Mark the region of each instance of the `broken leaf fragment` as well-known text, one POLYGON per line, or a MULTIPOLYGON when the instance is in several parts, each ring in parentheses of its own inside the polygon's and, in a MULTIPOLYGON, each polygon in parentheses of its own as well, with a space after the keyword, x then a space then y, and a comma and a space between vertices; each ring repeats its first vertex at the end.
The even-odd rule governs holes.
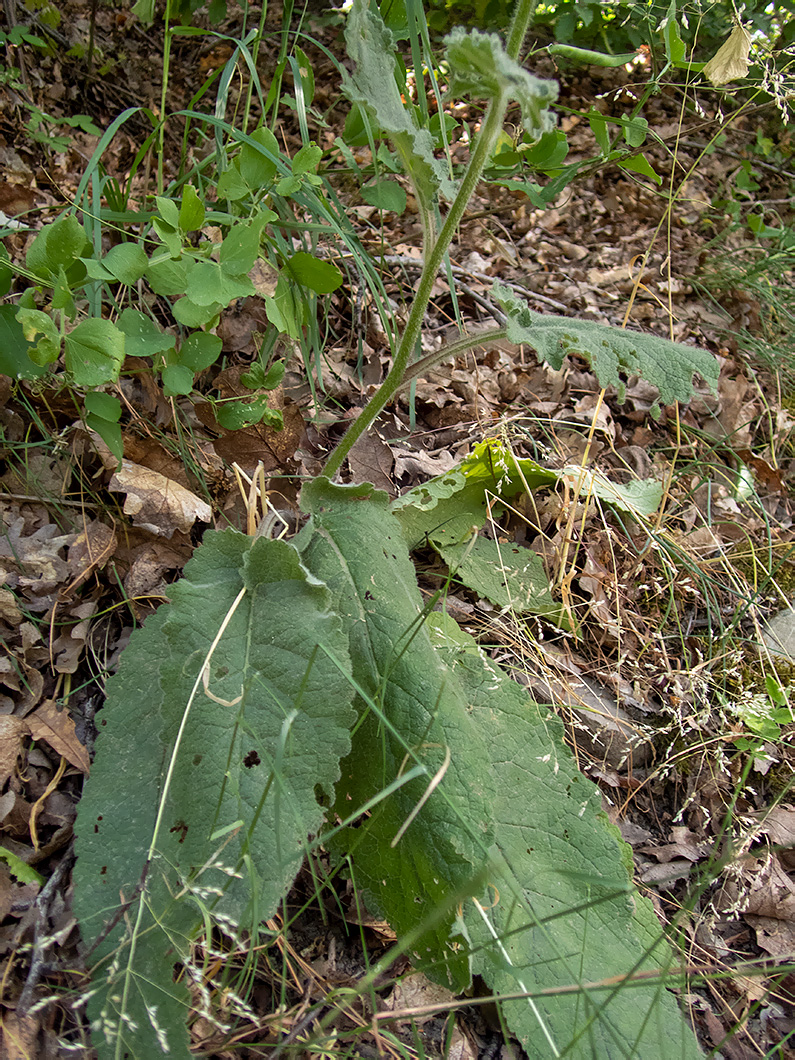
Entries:
POLYGON ((210 505, 179 483, 157 472, 127 460, 123 460, 121 469, 112 476, 109 489, 126 493, 124 512, 132 516, 134 525, 143 527, 160 536, 171 537, 176 530, 188 533, 196 521, 209 523, 213 517, 210 505))

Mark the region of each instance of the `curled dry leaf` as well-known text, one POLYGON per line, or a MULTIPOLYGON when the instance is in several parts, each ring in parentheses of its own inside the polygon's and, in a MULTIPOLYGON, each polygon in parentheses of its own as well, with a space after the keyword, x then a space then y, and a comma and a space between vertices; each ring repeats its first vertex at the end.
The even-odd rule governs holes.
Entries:
POLYGON ((11 587, 18 587, 36 595, 49 593, 64 581, 68 572, 67 564, 60 554, 61 550, 74 542, 76 534, 61 534, 56 524, 46 524, 30 534, 26 533, 24 516, 11 517, 0 540, 0 560, 9 573, 11 587))
POLYGON ((77 769, 86 774, 89 772, 89 759, 87 750, 77 737, 75 730, 75 723, 66 709, 58 709, 55 700, 47 698, 27 720, 27 725, 34 740, 45 742, 77 769))
MULTIPOLYGON (((0 587, 0 619, 13 627, 20 625, 23 621, 24 617, 17 604, 14 594, 8 589, 4 587, 0 587)), ((0 582, 5 581, 7 574, 6 572, 0 572, 0 582)))
POLYGON ((89 577, 93 571, 101 569, 114 553, 116 545, 116 536, 114 530, 98 520, 92 520, 77 537, 70 547, 68 553, 68 567, 73 580, 64 591, 71 593, 89 577))
POLYGON ((208 504, 185 487, 159 473, 123 459, 121 468, 111 478, 110 489, 126 493, 124 512, 132 516, 134 524, 142 527, 157 535, 169 537, 177 530, 188 533, 197 520, 209 523, 212 518, 212 510, 208 504))
POLYGON ((84 650, 91 626, 90 620, 96 612, 98 606, 96 600, 87 600, 72 608, 69 614, 68 618, 76 620, 74 625, 65 624, 65 628, 52 643, 52 653, 55 658, 54 668, 57 673, 75 673, 77 669, 84 650))
POLYGON ((767 835, 771 843, 778 847, 778 854, 783 864, 791 871, 795 866, 795 807, 791 805, 782 803, 774 806, 768 810, 762 811, 756 815, 760 821, 759 830, 767 835))
POLYGON ((393 464, 393 458, 391 450, 378 433, 374 431, 362 436, 351 449, 348 459, 355 481, 370 481, 379 489, 383 489, 394 497, 395 489, 390 474, 393 464))
POLYGON ((4 787, 14 773, 24 737, 28 734, 28 724, 19 717, 11 715, 12 716, 0 716, 0 788, 4 787))
MULTIPOLYGON (((410 1010, 436 1005, 454 1007, 455 995, 448 989, 431 981, 422 972, 415 972, 405 976, 397 981, 390 996, 386 999, 385 1008, 392 1011, 410 1010)), ((431 1012, 408 1017, 421 1025, 436 1014, 431 1012)))
POLYGON ((10 692, 11 696, 0 695, 0 703, 14 710, 18 716, 23 717, 38 703, 43 689, 43 677, 39 667, 48 660, 48 649, 42 642, 39 630, 33 623, 25 621, 19 626, 11 643, 6 646, 11 648, 4 655, 0 653, 0 687, 10 692))

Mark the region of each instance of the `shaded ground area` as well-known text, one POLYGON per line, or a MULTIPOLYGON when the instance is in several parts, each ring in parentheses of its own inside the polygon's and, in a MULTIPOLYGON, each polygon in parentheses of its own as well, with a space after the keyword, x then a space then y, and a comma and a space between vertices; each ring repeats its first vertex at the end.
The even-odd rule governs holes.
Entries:
MULTIPOLYGON (((789 1049, 795 986, 787 962, 795 948, 793 757, 788 716, 770 714, 790 685, 791 669, 761 648, 764 618, 790 599, 792 580, 792 347, 791 135, 770 108, 727 123, 720 144, 705 150, 722 117, 719 98, 703 92, 693 107, 674 88, 652 99, 644 112, 661 141, 647 154, 678 200, 669 216, 667 197, 610 166, 592 166, 546 211, 493 182, 474 203, 451 254, 454 289, 440 276, 422 342, 427 354, 456 332, 458 315, 472 331, 491 320, 493 279, 515 287, 535 309, 615 324, 624 322, 716 351, 721 363, 720 389, 652 418, 656 392, 632 379, 621 402, 575 357, 554 373, 528 350, 505 343, 432 370, 382 415, 374 432, 354 449, 345 474, 396 494, 453 466, 479 439, 496 432, 520 454, 553 468, 595 466, 619 484, 656 480, 664 485, 663 503, 649 520, 624 520, 561 487, 535 493, 488 530, 497 541, 540 554, 553 592, 571 619, 568 633, 451 584, 444 606, 535 694, 560 706, 582 769, 601 785, 606 809, 635 851, 638 876, 665 922, 680 914, 682 960, 696 976, 687 1004, 703 1044, 734 1060, 789 1049), (761 242, 745 222, 755 210, 769 231, 761 242)), ((354 270, 323 306, 325 341, 312 362, 282 341, 288 371, 272 402, 284 412, 285 428, 220 429, 207 401, 167 400, 144 365, 132 365, 118 387, 125 406, 123 469, 82 423, 70 390, 0 377, 3 462, 0 478, 0 622, 6 654, 0 661, 0 825, 7 857, 0 864, 0 935, 6 1056, 69 1056, 86 1049, 80 1011, 53 998, 80 989, 83 961, 70 905, 72 822, 93 747, 103 688, 133 630, 164 600, 207 525, 246 527, 246 497, 232 463, 250 476, 261 461, 275 505, 290 522, 302 478, 311 475, 390 365, 388 343, 354 270)), ((18 264, 39 223, 69 205, 102 131, 128 107, 140 108, 121 126, 104 158, 108 176, 122 183, 153 125, 143 108, 159 108, 163 35, 124 11, 97 9, 91 55, 67 60, 68 47, 92 39, 90 10, 72 3, 51 30, 52 55, 7 48, 19 71, 0 95, 0 210, 26 224, 3 241, 18 264)), ((246 1003, 228 986, 245 955, 243 940, 215 940, 227 956, 206 974, 225 1032, 201 1015, 192 1026, 196 1049, 208 1056, 262 1056, 285 1035, 296 1046, 316 1025, 329 989, 354 984, 395 938, 336 880, 318 903, 314 881, 330 872, 321 857, 291 894, 290 926, 263 957, 246 1003)), ((343 56, 338 17, 314 15, 304 22, 319 44, 303 43, 315 71, 314 137, 325 150, 326 177, 346 204, 381 273, 398 320, 404 319, 418 274, 420 231, 410 207, 400 218, 365 204, 349 162, 335 145, 347 113, 332 55, 343 56)), ((556 72, 547 57, 536 72, 561 80, 560 120, 575 159, 594 153, 587 108, 618 115, 633 104, 638 76, 624 71, 556 72)), ((519 1056, 490 1009, 472 1004, 448 1024, 440 1017, 396 1024, 405 1049, 461 1057, 519 1056)), ((401 965, 336 1022, 340 1035, 357 1035, 356 1055, 399 1054, 372 1016, 434 1003, 436 989, 401 965)), ((225 311, 219 328, 226 360, 199 380, 204 395, 235 396, 268 326, 261 298, 251 296, 225 311)), ((167 108, 207 111, 232 46, 209 36, 175 38, 167 108)), ((417 557, 429 595, 449 580, 438 555, 420 551, 417 557)), ((285 106, 276 130, 288 154, 302 146, 298 120, 285 106)), ((167 129, 175 178, 185 124, 175 118, 167 129)), ((136 194, 143 194, 154 174, 136 164, 136 194)), ((458 106, 455 117, 474 126, 480 111, 458 106)), ((280 12, 268 14, 271 41, 280 39, 280 12)), ((267 86, 273 53, 263 53, 260 74, 267 86)), ((354 161, 366 169, 369 149, 354 148, 354 161)), ((463 161, 468 146, 459 135, 452 154, 463 161)), ((220 28, 233 39, 243 27, 231 21, 220 28)))

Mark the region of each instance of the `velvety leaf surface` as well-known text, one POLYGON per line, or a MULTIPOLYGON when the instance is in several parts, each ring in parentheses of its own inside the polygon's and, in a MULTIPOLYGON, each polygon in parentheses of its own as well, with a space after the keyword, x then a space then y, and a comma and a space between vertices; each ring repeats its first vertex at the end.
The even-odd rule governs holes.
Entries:
POLYGON ((588 360, 602 387, 615 386, 622 400, 628 377, 638 375, 660 390, 660 402, 665 405, 675 402, 687 403, 693 394, 693 375, 698 372, 716 393, 719 369, 717 359, 708 352, 697 347, 673 342, 651 334, 602 325, 595 322, 538 313, 531 310, 503 285, 495 282, 492 293, 508 315, 508 337, 513 343, 530 345, 554 368, 560 368, 565 354, 578 353, 588 360))
POLYGON ((368 11, 365 3, 355 2, 349 11, 345 35, 347 50, 356 67, 353 76, 344 75, 343 88, 349 99, 367 108, 380 128, 391 138, 405 168, 412 176, 422 194, 430 199, 438 188, 448 198, 452 198, 453 187, 443 165, 435 158, 433 140, 429 131, 418 126, 411 110, 404 106, 394 74, 395 56, 392 35, 377 12, 368 11))
MULTIPOLYGON (((474 948, 473 967, 498 994, 552 990, 670 966, 672 957, 650 902, 634 891, 631 852, 601 810, 600 790, 580 773, 563 739, 562 725, 555 715, 531 701, 524 691, 483 655, 473 654, 474 638, 469 649, 440 649, 467 691, 473 721, 488 732, 492 774, 496 790, 492 806, 496 839, 489 885, 480 899, 485 914, 502 943, 498 946, 473 901, 466 905, 464 918, 474 948)), ((657 1060, 682 1060, 702 1054, 671 993, 657 980, 565 992, 504 1003, 507 1021, 532 1057, 552 1057, 551 1041, 562 1056, 588 1058, 653 1057, 657 1060)))
POLYGON ((345 636, 336 617, 328 611, 328 591, 304 570, 292 545, 228 532, 208 535, 172 591, 172 602, 151 619, 125 652, 119 674, 109 683, 107 703, 99 717, 97 756, 78 814, 75 910, 86 942, 96 939, 120 899, 134 897, 148 862, 145 891, 90 959, 107 961, 118 948, 116 963, 95 978, 99 991, 90 1004, 91 1017, 104 1021, 108 1033, 95 1036, 102 1056, 113 1056, 113 1037, 121 1030, 121 1053, 145 1060, 157 1054, 155 1026, 171 1040, 172 1055, 186 1055, 184 989, 171 983, 173 964, 185 955, 188 938, 200 923, 202 908, 252 926, 271 915, 299 869, 309 836, 318 831, 324 819, 315 792, 331 794, 339 773, 339 759, 348 752, 353 712, 345 636), (243 585, 248 590, 229 621, 187 711, 211 646, 243 585), (179 738, 167 793, 163 780, 179 738), (183 1052, 173 1044, 181 1033, 183 1052), (163 818, 154 826, 160 804, 163 818))
POLYGON ((357 882, 370 906, 383 911, 399 934, 412 930, 427 917, 436 920, 418 943, 414 954, 419 961, 449 959, 449 968, 437 968, 436 976, 460 987, 469 983, 469 969, 452 896, 467 888, 478 874, 491 839, 489 824, 492 781, 486 768, 486 732, 472 725, 463 692, 432 646, 421 616, 422 602, 399 525, 388 510, 386 493, 372 493, 372 487, 337 487, 319 479, 304 489, 301 502, 312 512, 312 520, 299 541, 305 564, 327 584, 349 632, 354 677, 366 700, 359 703, 365 718, 357 729, 351 756, 343 762, 335 807, 342 818, 350 814, 419 761, 428 771, 379 804, 362 826, 349 829, 337 839, 337 850, 352 850, 357 882), (391 845, 438 771, 445 770, 435 792, 395 846, 391 845))
POLYGON ((532 1057, 549 1057, 574 1042, 569 1056, 698 1056, 698 1049, 670 994, 648 984, 598 995, 601 1012, 576 985, 669 962, 671 956, 649 903, 637 896, 631 883, 631 853, 602 813, 599 789, 580 774, 562 739, 562 724, 480 654, 474 641, 443 651, 439 632, 419 623, 421 603, 399 525, 387 511, 385 494, 373 494, 371 486, 339 487, 318 480, 305 489, 301 500, 313 516, 299 543, 306 564, 327 582, 350 635, 352 660, 364 715, 338 785, 336 811, 344 817, 373 799, 414 761, 423 762, 429 772, 381 801, 365 821, 334 836, 332 848, 350 856, 355 880, 368 906, 386 916, 401 938, 424 922, 427 926, 413 957, 439 981, 461 985, 470 970, 478 971, 501 994, 574 985, 576 990, 545 999, 537 1014, 526 1001, 507 1004, 508 1020, 532 1057), (505 946, 500 950, 466 891, 477 894, 505 946), (649 960, 643 960, 645 945, 657 946, 649 960), (658 1043, 661 1023, 668 1027, 666 1041, 658 1043), (404 834, 400 827, 416 812, 404 834), (429 793, 431 775, 439 782, 429 793))
POLYGON ((427 538, 439 545, 458 544, 468 540, 474 528, 480 529, 487 522, 489 502, 495 498, 508 500, 527 490, 555 483, 559 474, 544 468, 529 458, 517 458, 498 440, 492 438, 476 444, 472 452, 459 466, 444 474, 419 485, 401 496, 392 505, 409 547, 414 548, 427 538))
POLYGON ((445 38, 446 56, 450 69, 449 93, 453 96, 473 96, 477 98, 494 98, 503 93, 516 100, 520 105, 524 127, 531 137, 537 139, 554 127, 554 117, 546 108, 557 99, 558 91, 557 82, 536 78, 508 56, 498 35, 457 27, 445 38))
POLYGON ((557 616, 561 609, 551 595, 548 578, 541 558, 529 548, 508 543, 504 544, 479 536, 469 542, 438 547, 440 554, 456 579, 502 608, 512 607, 515 611, 557 616))

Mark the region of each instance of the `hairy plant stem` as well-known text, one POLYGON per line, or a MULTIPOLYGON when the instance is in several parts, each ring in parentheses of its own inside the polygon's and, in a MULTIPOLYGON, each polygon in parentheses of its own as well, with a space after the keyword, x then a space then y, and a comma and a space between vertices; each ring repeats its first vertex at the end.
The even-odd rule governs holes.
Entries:
MULTIPOLYGON (((509 97, 508 91, 501 90, 491 100, 469 163, 465 172, 458 192, 448 212, 438 237, 427 250, 414 301, 390 371, 384 381, 343 437, 326 462, 322 474, 330 478, 337 473, 350 450, 404 383, 420 333, 436 276, 502 130, 509 97)), ((519 55, 533 11, 532 0, 517 0, 509 35, 508 53, 513 59, 519 55)), ((426 357, 414 367, 414 374, 408 378, 415 378, 422 365, 425 370, 430 366, 426 357)), ((469 342, 463 349, 480 344, 469 342)), ((458 348, 454 342, 449 349, 458 348)))
POLYGON ((518 62, 523 43, 534 14, 534 5, 518 0, 514 9, 506 43, 506 53, 512 59, 518 62))
POLYGON ((400 387, 419 337, 433 285, 446 253, 476 187, 502 127, 509 96, 503 91, 491 101, 472 156, 455 199, 449 210, 439 236, 426 257, 413 304, 391 369, 381 386, 351 426, 324 466, 323 474, 331 478, 339 469, 348 453, 359 438, 371 425, 400 387))
POLYGON ((397 389, 402 389, 437 365, 448 359, 455 358, 475 348, 488 345, 507 337, 507 326, 489 329, 469 336, 463 336, 459 339, 446 345, 439 350, 426 356, 409 367, 400 382, 397 389))

